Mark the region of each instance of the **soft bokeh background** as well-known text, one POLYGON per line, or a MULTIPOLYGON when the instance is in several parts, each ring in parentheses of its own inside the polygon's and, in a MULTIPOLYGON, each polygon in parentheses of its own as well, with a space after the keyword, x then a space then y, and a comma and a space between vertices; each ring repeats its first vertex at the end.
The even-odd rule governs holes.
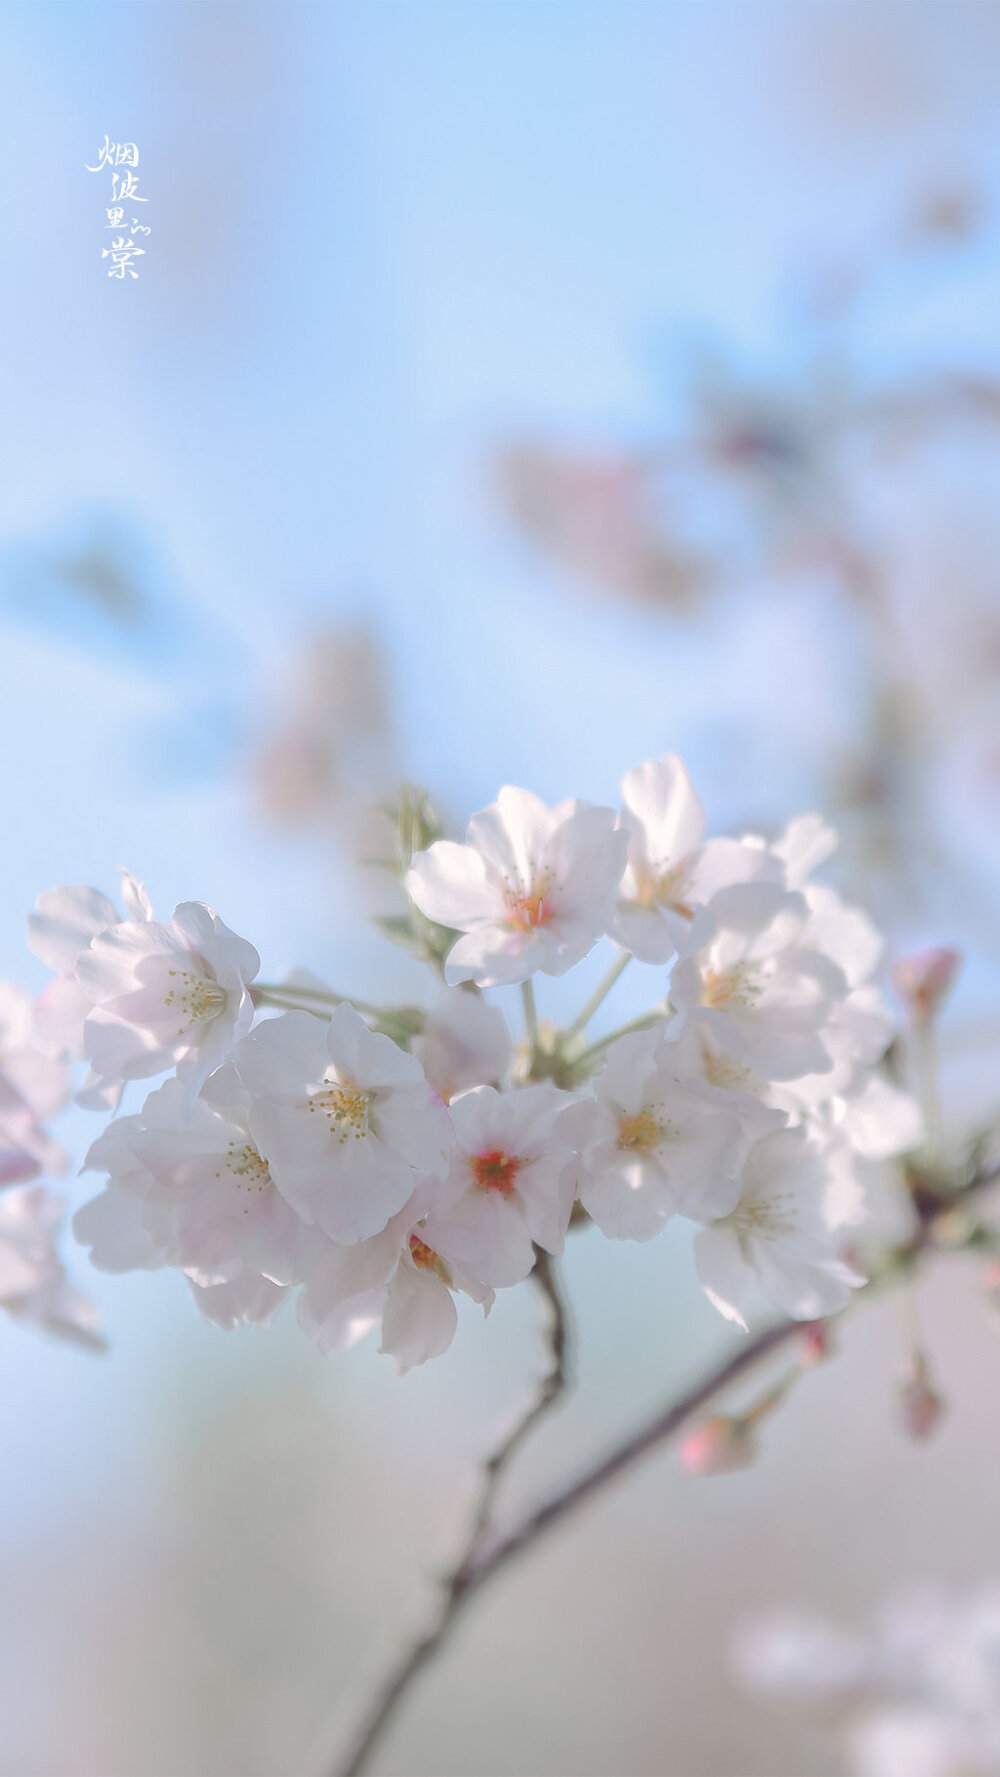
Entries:
MULTIPOLYGON (((804 805, 836 806, 849 837, 843 880, 879 907, 896 953, 920 941, 960 942, 970 959, 948 1023, 947 1094, 954 1125, 997 1111, 1000 851, 1000 320, 1000 9, 989 0, 897 4, 747 0, 430 0, 24 4, 0 10, 0 170, 6 259, 0 446, 0 709, 5 866, 0 881, 0 974, 38 986, 22 923, 39 890, 67 880, 113 888, 119 862, 146 878, 158 910, 203 897, 261 949, 267 974, 302 963, 366 997, 415 997, 420 981, 365 925, 374 892, 349 866, 366 833, 365 804, 404 774, 427 784, 455 822, 508 782, 611 801, 628 766, 671 748, 685 753, 716 826, 774 824, 804 805), (138 282, 108 280, 101 259, 107 175, 87 172, 106 136, 138 143, 147 251, 138 282)), ((529 1292, 510 1292, 484 1327, 470 1311, 449 1356, 400 1382, 371 1348, 321 1361, 293 1325, 227 1337, 198 1322, 177 1274, 96 1278, 76 1251, 72 1271, 101 1304, 112 1346, 103 1360, 0 1327, 0 1772, 16 1777, 271 1777, 321 1768, 343 1706, 420 1607, 420 1578, 444 1552, 477 1457, 506 1422, 541 1361, 529 1292)), ((870 1313, 769 1429, 763 1461, 746 1475, 697 1483, 661 1454, 485 1598, 386 1741, 377 1769, 417 1777, 630 1773, 668 1777, 797 1777, 839 1769, 834 1743, 740 1697, 727 1671, 726 1639, 740 1614, 783 1600, 857 1618, 906 1579, 961 1586, 1000 1569, 998 1349, 974 1269, 959 1264, 926 1287, 921 1306, 950 1418, 929 1448, 906 1445, 891 1417, 900 1350, 891 1315, 870 1313)), ((684 1230, 646 1248, 580 1239, 566 1262, 580 1336, 580 1394, 525 1458, 507 1507, 527 1502, 732 1346, 695 1282, 684 1230)), ((568 1007, 566 984, 541 983, 542 1012, 568 1007)), ((81 1155, 92 1125, 75 1112, 65 1134, 81 1155)))

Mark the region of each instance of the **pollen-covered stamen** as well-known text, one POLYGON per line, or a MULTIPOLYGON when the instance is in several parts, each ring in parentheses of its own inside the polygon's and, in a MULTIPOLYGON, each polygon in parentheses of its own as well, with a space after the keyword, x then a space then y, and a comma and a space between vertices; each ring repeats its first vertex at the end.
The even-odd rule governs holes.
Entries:
POLYGON ((703 977, 701 1002, 704 1006, 724 1010, 735 1008, 746 1009, 753 1005, 763 990, 763 983, 758 977, 758 971, 752 963, 740 962, 725 970, 717 972, 709 969, 703 977))
POLYGON ((341 1146, 352 1139, 364 1139, 370 1132, 370 1112, 373 1095, 353 1086, 337 1083, 331 1083, 310 1094, 308 1101, 309 1112, 318 1112, 326 1117, 331 1134, 341 1146))
POLYGON ((667 908, 688 920, 694 918, 694 909, 688 902, 690 866, 687 860, 675 867, 658 871, 647 869, 637 875, 637 898, 640 905, 646 908, 660 907, 667 908))
POLYGON ((794 1193, 789 1192, 773 1192, 766 1197, 751 1198, 739 1204, 732 1214, 731 1220, 740 1234, 767 1239, 776 1239, 794 1234, 796 1227, 795 1211, 786 1207, 794 1204, 794 1193))
POLYGON ((450 1272, 441 1257, 415 1233, 409 1236, 409 1248, 413 1263, 419 1269, 431 1272, 440 1277, 445 1284, 451 1287, 452 1280, 450 1272))
POLYGON ((178 1026, 178 1036, 199 1024, 211 1022, 218 1017, 228 1003, 228 995, 217 981, 190 971, 171 969, 167 972, 174 983, 165 996, 164 1005, 176 1011, 185 1022, 178 1026))
POLYGON ((507 913, 507 922, 515 931, 528 932, 548 926, 557 914, 552 899, 553 880, 547 871, 533 878, 527 890, 509 885, 505 888, 504 897, 507 913))
POLYGON ((241 1144, 234 1140, 228 1144, 225 1166, 232 1175, 238 1188, 257 1193, 263 1192, 273 1184, 268 1165, 252 1142, 241 1144))
POLYGON ((711 1085, 721 1089, 751 1091, 755 1090, 756 1083, 750 1069, 734 1061, 726 1055, 703 1051, 704 1078, 711 1085))
POLYGON ((522 1163, 520 1159, 498 1150, 492 1150, 472 1158, 470 1163, 473 1176, 478 1187, 483 1190, 496 1192, 506 1198, 512 1196, 515 1189, 516 1179, 522 1163))
POLYGON ((619 1121, 617 1146, 622 1150, 642 1154, 648 1154, 655 1150, 670 1132, 670 1126, 657 1116, 652 1108, 648 1106, 633 1114, 624 1114, 619 1121))

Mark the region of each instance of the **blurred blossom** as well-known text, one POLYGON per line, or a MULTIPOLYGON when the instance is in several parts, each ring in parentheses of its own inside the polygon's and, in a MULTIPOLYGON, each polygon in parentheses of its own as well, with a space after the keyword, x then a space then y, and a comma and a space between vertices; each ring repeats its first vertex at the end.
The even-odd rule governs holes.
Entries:
POLYGON ((603 587, 671 609, 686 610, 700 600, 707 566, 669 534, 656 512, 656 480, 643 456, 566 454, 534 444, 517 441, 501 451, 497 460, 498 493, 511 515, 529 537, 551 553, 562 565, 603 587))
POLYGON ((313 634, 300 647, 282 681, 272 687, 271 702, 275 712, 265 733, 251 737, 253 787, 258 808, 267 819, 285 826, 314 828, 334 836, 343 830, 358 837, 374 834, 372 807, 394 793, 400 778, 392 705, 384 658, 375 634, 365 626, 345 624, 313 634))
POLYGON ((837 1728, 854 1777, 993 1777, 1000 1766, 1000 1590, 990 1585, 966 1598, 950 1599, 931 1590, 915 1591, 892 1603, 867 1632, 851 1634, 809 1613, 779 1611, 742 1623, 731 1645, 735 1672, 745 1688, 775 1702, 793 1704, 837 1728))
POLYGON ((897 992, 904 1003, 914 1026, 919 1027, 931 1021, 937 1014, 950 992, 961 964, 961 955, 957 950, 938 948, 900 959, 893 966, 893 982, 897 992))
POLYGON ((750 1420, 717 1416, 699 1422, 684 1436, 679 1447, 679 1458, 682 1466, 688 1473, 698 1476, 720 1475, 751 1466, 758 1455, 757 1434, 750 1420))
MULTIPOLYGON (((951 326, 948 291, 966 283, 968 304, 993 311, 993 287, 966 250, 989 225, 989 205, 973 178, 928 177, 876 236, 846 256, 837 274, 843 299, 837 312, 828 297, 800 307, 789 347, 769 375, 745 368, 724 348, 689 355, 671 391, 673 420, 647 429, 642 446, 610 453, 515 443, 500 450, 500 481, 512 521, 561 564, 616 596, 654 602, 668 625, 683 611, 688 628, 703 635, 707 660, 715 644, 713 606, 736 597, 762 612, 775 597, 805 598, 819 648, 831 613, 850 651, 840 703, 850 698, 849 721, 825 748, 815 795, 843 822, 849 873, 879 873, 878 908, 892 923, 939 917, 950 885, 970 871, 1000 873, 1000 856, 969 834, 993 822, 1000 795, 1000 580, 997 575, 995 483, 1000 453, 1000 383, 992 353, 951 326), (907 319, 907 278, 918 341, 916 348, 873 355, 890 299, 907 319), (923 318, 935 277, 942 289, 940 315, 923 318), (939 250, 931 268, 924 251, 931 241, 939 250)), ((758 718, 777 728, 794 719, 791 679, 786 710, 780 695, 758 718)))
POLYGON ((931 1384, 928 1375, 926 1361, 921 1355, 912 1360, 909 1373, 900 1388, 899 1401, 900 1420, 904 1430, 911 1438, 921 1441, 930 1437, 935 1431, 946 1409, 946 1402, 931 1384))
POLYGON ((42 1185, 29 1185, 0 1192, 0 1305, 14 1318, 28 1323, 39 1329, 96 1350, 103 1350, 97 1311, 70 1285, 55 1245, 64 1214, 64 1203, 42 1185))

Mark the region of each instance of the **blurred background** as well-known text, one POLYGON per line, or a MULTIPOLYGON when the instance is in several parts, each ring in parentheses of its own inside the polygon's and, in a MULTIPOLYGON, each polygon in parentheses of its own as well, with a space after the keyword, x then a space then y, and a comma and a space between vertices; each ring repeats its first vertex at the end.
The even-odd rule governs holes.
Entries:
MULTIPOLYGON (((420 999, 422 978, 367 925, 383 891, 353 860, 378 845, 369 810, 405 777, 425 783, 457 828, 505 782, 611 802, 624 769, 670 749, 684 754, 717 830, 770 830, 800 808, 820 805, 843 829, 839 884, 877 911, 895 956, 931 941, 960 946, 967 962, 945 1025, 945 1115, 956 1130, 997 1115, 1000 1094, 1000 7, 991 0, 644 0, 151 1, 7 3, 0 9, 0 169, 6 261, 0 444, 0 718, 5 866, 0 879, 0 973, 33 990, 45 977, 24 948, 24 916, 44 887, 88 881, 114 893, 118 863, 145 878, 161 917, 181 898, 206 899, 261 951, 266 976, 302 964, 366 998, 420 999), (145 252, 136 281, 106 276, 107 173, 91 173, 105 138, 137 143, 145 252)), ((470 1308, 449 1356, 400 1381, 370 1347, 323 1361, 293 1325, 226 1336, 199 1322, 176 1273, 100 1277, 71 1249, 71 1274, 100 1304, 112 1348, 103 1359, 0 1326, 0 1769, 5 1777, 279 1777, 320 1768, 345 1707, 421 1607, 421 1579, 445 1554, 478 1457, 504 1427, 542 1361, 529 1292, 508 1292, 485 1327, 470 1308)), ((961 1261, 920 1291, 936 1376, 952 1410, 929 1447, 906 1444, 892 1416, 901 1355, 891 1314, 872 1310, 769 1428, 763 1460, 747 1474, 697 1482, 660 1454, 484 1598, 387 1739, 375 1769, 399 1777, 802 1777, 841 1770, 836 1742, 738 1693, 726 1649, 737 1619, 780 1601, 855 1620, 912 1579, 959 1587, 1000 1571, 998 1327, 974 1266, 961 1261)), ((734 1337, 700 1293, 680 1225, 646 1248, 580 1238, 566 1260, 580 1341, 579 1394, 526 1455, 506 1499, 512 1513, 731 1348, 734 1337)), ((541 1012, 559 1016, 580 986, 541 981, 541 1012)), ((98 1125, 75 1111, 63 1136, 79 1158, 98 1125)))

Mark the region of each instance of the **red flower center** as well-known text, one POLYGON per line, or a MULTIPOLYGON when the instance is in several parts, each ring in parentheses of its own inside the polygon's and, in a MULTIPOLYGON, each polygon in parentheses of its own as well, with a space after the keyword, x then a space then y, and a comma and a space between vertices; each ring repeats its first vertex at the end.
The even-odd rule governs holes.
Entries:
POLYGON ((471 1165, 476 1184, 483 1190, 499 1192, 503 1197, 509 1197, 514 1193, 516 1177, 521 1165, 520 1159, 506 1154, 501 1151, 490 1151, 472 1158, 471 1165))

